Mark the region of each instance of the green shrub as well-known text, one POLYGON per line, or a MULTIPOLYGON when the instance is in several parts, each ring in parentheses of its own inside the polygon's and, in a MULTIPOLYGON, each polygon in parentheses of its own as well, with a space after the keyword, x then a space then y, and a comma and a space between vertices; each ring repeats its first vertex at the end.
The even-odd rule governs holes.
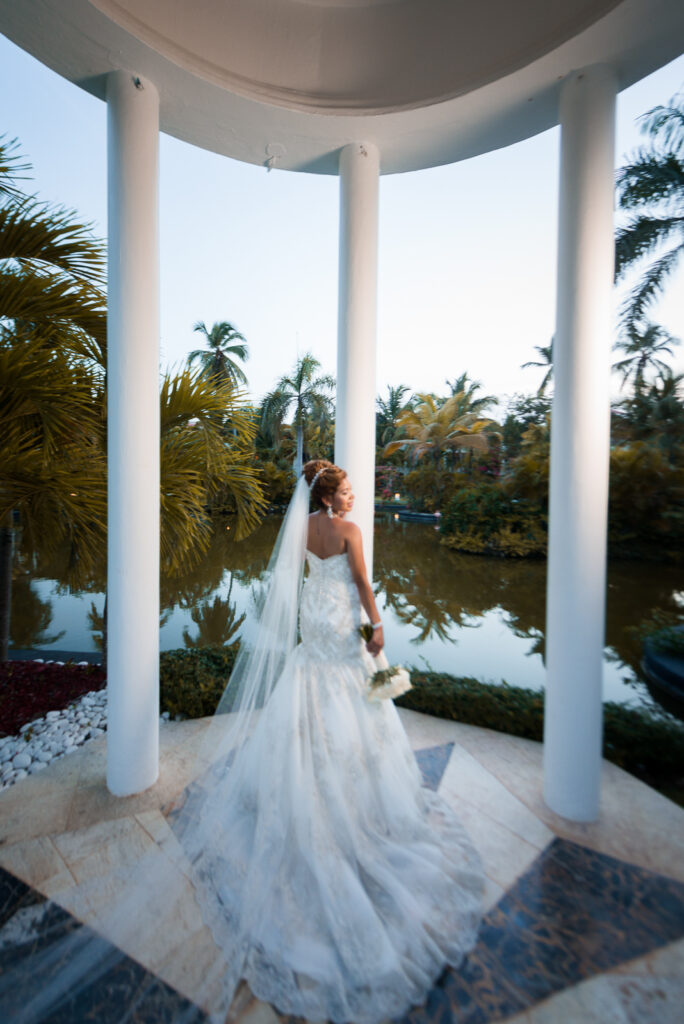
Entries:
POLYGON ((409 507, 416 511, 424 511, 428 512, 441 511, 454 495, 463 487, 464 473, 457 470, 438 469, 433 466, 422 466, 413 470, 404 476, 400 486, 395 488, 408 498, 409 507))
POLYGON ((160 711, 168 711, 173 718, 177 715, 190 718, 206 717, 214 714, 233 667, 237 649, 237 644, 226 647, 206 647, 165 651, 160 655, 160 711))
POLYGON ((503 555, 519 557, 545 554, 547 541, 546 530, 546 517, 535 503, 511 497, 498 484, 481 482, 460 489, 451 500, 441 521, 442 542, 447 546, 470 553, 503 555))
MULTIPOLYGON (((445 674, 411 669, 413 689, 397 700, 400 706, 424 713, 540 741, 543 737, 544 693, 502 684, 487 684, 471 678, 458 678, 445 674)), ((681 802, 684 797, 684 727, 679 723, 656 716, 645 709, 628 708, 616 703, 604 703, 603 708, 604 739, 603 754, 605 758, 681 802)))

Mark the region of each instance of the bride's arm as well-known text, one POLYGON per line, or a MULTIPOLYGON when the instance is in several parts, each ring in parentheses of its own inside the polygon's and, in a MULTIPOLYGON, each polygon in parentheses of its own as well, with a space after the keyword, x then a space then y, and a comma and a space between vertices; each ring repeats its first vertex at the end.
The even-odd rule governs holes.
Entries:
MULTIPOLYGON (((380 618, 375 601, 372 589, 368 579, 363 553, 361 532, 358 526, 352 523, 345 523, 345 529, 348 559, 353 579, 357 587, 361 603, 372 624, 380 623, 380 618)), ((373 631, 373 637, 366 646, 368 650, 373 656, 377 655, 384 645, 384 637, 381 625, 373 631)))

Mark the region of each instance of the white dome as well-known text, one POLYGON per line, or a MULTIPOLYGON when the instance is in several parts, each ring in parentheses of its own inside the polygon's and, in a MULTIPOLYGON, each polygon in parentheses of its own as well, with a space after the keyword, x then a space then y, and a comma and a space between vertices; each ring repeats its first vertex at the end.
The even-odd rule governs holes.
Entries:
POLYGON ((272 154, 280 167, 336 174, 338 149, 350 141, 374 142, 381 152, 383 173, 420 168, 472 156, 542 131, 556 122, 557 85, 570 71, 601 61, 613 67, 621 89, 680 54, 684 40, 684 4, 679 0, 515 0, 276 0, 70 0, 0 0, 0 30, 53 69, 97 95, 104 96, 104 75, 121 68, 152 80, 160 91, 162 130, 197 145, 253 163, 265 163, 272 154))

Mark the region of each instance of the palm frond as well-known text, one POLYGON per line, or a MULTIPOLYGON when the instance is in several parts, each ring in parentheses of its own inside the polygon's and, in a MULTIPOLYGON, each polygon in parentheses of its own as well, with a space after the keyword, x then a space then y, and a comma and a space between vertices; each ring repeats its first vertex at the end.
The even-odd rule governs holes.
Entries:
POLYGON ((666 244, 673 239, 681 244, 684 237, 684 216, 659 217, 639 216, 630 221, 627 225, 619 229, 616 234, 615 265, 615 279, 618 280, 626 270, 639 260, 655 251, 660 246, 666 244))
POLYGON ((54 207, 28 198, 20 202, 0 207, 0 259, 45 264, 75 278, 88 281, 95 286, 104 282, 106 253, 103 244, 92 236, 92 225, 78 223, 74 211, 54 207))
POLYGON ((648 308, 662 292, 669 275, 673 272, 684 252, 684 248, 680 246, 672 249, 657 260, 648 268, 639 284, 633 289, 623 303, 620 312, 620 320, 622 328, 627 331, 633 330, 635 325, 645 320, 648 308))
POLYGON ((29 180, 30 176, 22 172, 33 170, 31 164, 23 159, 18 151, 19 145, 17 138, 8 139, 4 135, 0 137, 0 197, 14 201, 21 200, 24 195, 23 191, 17 186, 17 182, 29 180))

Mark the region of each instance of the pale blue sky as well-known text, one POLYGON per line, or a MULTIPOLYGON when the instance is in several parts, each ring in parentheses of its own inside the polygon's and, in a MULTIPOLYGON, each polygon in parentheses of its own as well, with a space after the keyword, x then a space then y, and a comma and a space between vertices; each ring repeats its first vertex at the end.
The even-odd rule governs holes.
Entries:
MULTIPOLYGON (((381 179, 379 278, 378 390, 404 382, 414 390, 445 391, 444 381, 466 369, 489 392, 502 396, 537 388, 540 373, 519 367, 534 356, 533 346, 548 344, 554 329, 557 189, 559 131, 555 129, 517 145, 459 164, 381 179)), ((298 353, 313 350, 326 372, 335 372, 337 307, 338 183, 334 177, 272 171, 220 157, 162 135, 160 144, 161 304, 161 365, 179 364, 201 339, 191 331, 195 321, 231 320, 246 336, 251 352, 246 368, 252 394, 258 398, 291 368, 298 353)), ((106 233, 106 106, 56 75, 0 36, 0 93, 4 99, 0 133, 17 138, 34 168, 33 188, 42 197, 76 209, 103 238, 106 233)), ((649 108, 667 100, 684 86, 684 56, 619 95, 616 156, 618 166, 641 140, 634 120, 649 108)), ((655 315, 673 334, 684 338, 684 271, 682 267, 655 315)), ((684 345, 673 364, 684 371, 684 345)))

